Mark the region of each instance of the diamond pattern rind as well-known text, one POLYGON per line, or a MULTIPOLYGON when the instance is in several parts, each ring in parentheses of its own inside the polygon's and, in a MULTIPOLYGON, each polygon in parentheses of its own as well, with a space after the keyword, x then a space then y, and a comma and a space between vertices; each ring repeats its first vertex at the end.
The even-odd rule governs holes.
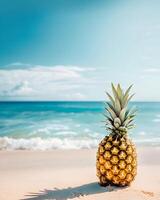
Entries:
POLYGON ((97 156, 96 166, 97 170, 97 176, 99 179, 101 185, 105 185, 109 183, 110 183, 121 186, 130 185, 130 184, 134 179, 137 173, 137 158, 136 149, 134 145, 131 140, 126 137, 122 138, 117 138, 115 139, 111 136, 106 136, 101 142, 98 149, 97 156))

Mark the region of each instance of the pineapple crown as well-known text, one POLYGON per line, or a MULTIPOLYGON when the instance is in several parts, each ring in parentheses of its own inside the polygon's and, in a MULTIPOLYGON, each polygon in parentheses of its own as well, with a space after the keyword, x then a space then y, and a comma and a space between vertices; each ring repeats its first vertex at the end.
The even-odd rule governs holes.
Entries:
POLYGON ((106 93, 110 101, 108 102, 106 102, 106 106, 105 111, 106 109, 106 116, 105 114, 106 120, 105 119, 106 125, 106 129, 110 131, 111 133, 119 136, 123 136, 127 134, 128 130, 128 129, 132 129, 134 126, 134 118, 136 114, 137 110, 133 108, 128 108, 128 103, 134 95, 135 94, 129 95, 129 93, 132 87, 132 85, 124 92, 119 83, 116 88, 112 82, 111 84, 113 96, 111 96, 107 91, 106 93))

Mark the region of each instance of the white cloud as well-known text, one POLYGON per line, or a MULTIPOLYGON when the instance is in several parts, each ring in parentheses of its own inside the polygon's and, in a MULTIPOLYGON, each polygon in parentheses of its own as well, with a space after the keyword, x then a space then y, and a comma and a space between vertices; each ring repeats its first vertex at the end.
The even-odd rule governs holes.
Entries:
POLYGON ((4 92, 5 95, 10 96, 25 96, 30 95, 35 92, 34 91, 29 85, 29 82, 28 81, 24 81, 22 82, 19 84, 18 84, 10 90, 4 92))
POLYGON ((22 97, 27 98, 25 97, 30 97, 36 99, 51 99, 55 100, 64 99, 78 100, 87 99, 87 96, 84 94, 82 94, 82 88, 86 86, 90 82, 92 82, 92 77, 90 78, 86 77, 86 73, 91 73, 96 69, 92 68, 87 68, 75 66, 65 66, 61 65, 57 66, 48 66, 36 65, 24 64, 17 62, 19 63, 13 63, 4 67, 0 68, 0 98, 6 98, 10 99, 12 96, 17 98, 22 97))

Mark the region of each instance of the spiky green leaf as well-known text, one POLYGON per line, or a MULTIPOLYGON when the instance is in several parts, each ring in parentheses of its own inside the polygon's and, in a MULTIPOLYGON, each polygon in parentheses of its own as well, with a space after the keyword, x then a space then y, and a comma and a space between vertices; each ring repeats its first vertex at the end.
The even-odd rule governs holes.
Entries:
POLYGON ((118 116, 120 114, 121 108, 120 102, 119 99, 115 99, 115 110, 118 116))
POLYGON ((117 124, 121 125, 121 122, 120 117, 119 119, 118 117, 114 119, 114 123, 119 123, 117 124))
POLYGON ((113 110, 109 107, 107 108, 106 109, 110 115, 112 119, 116 118, 117 116, 114 110, 113 110))
POLYGON ((127 126, 132 122, 133 122, 134 119, 132 118, 128 118, 123 122, 123 126, 127 126))
POLYGON ((119 117, 120 117, 122 124, 124 122, 125 118, 126 108, 123 108, 120 113, 119 117))
POLYGON ((113 84, 114 83, 111 83, 112 89, 113 94, 115 99, 119 99, 118 94, 113 84))
POLYGON ((113 106, 114 106, 114 100, 111 95, 107 92, 106 93, 107 95, 113 106))
POLYGON ((124 95, 124 97, 129 94, 130 91, 133 85, 130 85, 128 89, 126 91, 124 95))
POLYGON ((106 103, 107 107, 105 108, 110 107, 116 114, 116 110, 115 107, 113 107, 111 103, 107 102, 106 103))
POLYGON ((128 102, 132 99, 135 94, 136 93, 132 94, 132 95, 128 97, 128 102))
POLYGON ((119 82, 117 88, 117 92, 120 102, 120 103, 122 107, 123 95, 123 90, 122 90, 120 85, 119 82))

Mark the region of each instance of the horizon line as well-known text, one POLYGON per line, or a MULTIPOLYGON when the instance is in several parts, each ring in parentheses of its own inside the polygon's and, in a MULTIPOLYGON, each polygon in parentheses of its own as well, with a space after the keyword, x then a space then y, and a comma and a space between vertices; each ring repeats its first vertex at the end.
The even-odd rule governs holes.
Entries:
MULTIPOLYGON (((0 100, 0 103, 41 103, 45 102, 43 103, 52 102, 83 102, 81 103, 86 102, 109 102, 109 100, 0 100)), ((144 102, 148 103, 146 102, 151 103, 160 103, 160 100, 158 101, 151 100, 153 101, 147 100, 134 100, 129 102, 133 103, 131 102, 135 103, 133 102, 137 103, 135 102, 139 103, 137 102, 142 103, 140 102, 144 103, 142 102, 146 103, 144 102)))

